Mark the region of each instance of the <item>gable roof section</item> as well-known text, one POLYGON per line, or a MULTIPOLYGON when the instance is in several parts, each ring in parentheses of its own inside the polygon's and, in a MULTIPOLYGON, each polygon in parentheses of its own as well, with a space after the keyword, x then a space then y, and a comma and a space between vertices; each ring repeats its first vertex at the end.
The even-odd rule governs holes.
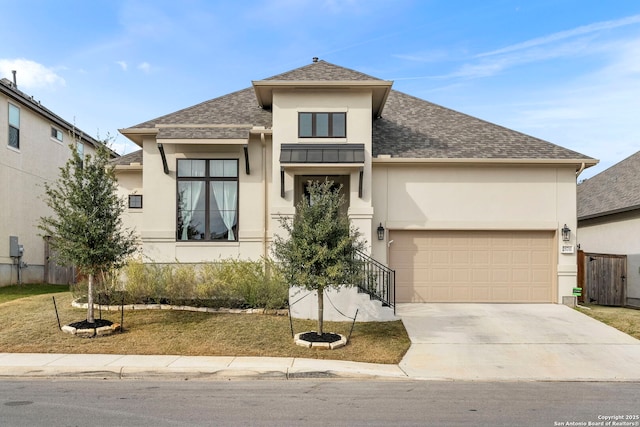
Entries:
POLYGON ((578 219, 581 220, 628 211, 640 208, 640 151, 581 183, 577 187, 577 197, 578 219))
POLYGON ((382 81, 381 79, 344 67, 338 66, 321 60, 299 68, 280 74, 264 79, 265 80, 290 81, 373 81, 382 81))
POLYGON ((143 165, 143 160, 142 149, 135 151, 119 157, 111 160, 110 163, 115 166, 128 166, 134 164, 138 164, 143 165))
MULTIPOLYGON (((587 167, 598 163, 595 159, 537 138, 529 136, 394 90, 389 91, 382 117, 374 120, 372 128, 373 156, 386 155, 399 159, 512 159, 547 160, 585 162, 587 167)), ((254 126, 272 127, 271 111, 259 108, 254 88, 247 88, 140 124, 120 131, 133 140, 137 134, 153 130, 161 138, 216 138, 225 139, 247 137, 249 129, 254 126)), ((357 71, 335 65, 322 60, 260 81, 265 84, 269 82, 353 82, 357 85, 364 84, 382 85, 392 83, 357 71)))

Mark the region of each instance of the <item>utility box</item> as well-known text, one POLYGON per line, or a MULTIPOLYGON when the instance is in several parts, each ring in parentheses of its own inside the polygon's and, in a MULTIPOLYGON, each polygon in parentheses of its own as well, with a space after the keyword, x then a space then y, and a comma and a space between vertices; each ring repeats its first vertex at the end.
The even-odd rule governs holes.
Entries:
POLYGON ((16 236, 10 236, 10 257, 14 258, 18 258, 22 256, 24 251, 24 250, 23 246, 18 243, 18 237, 16 236))

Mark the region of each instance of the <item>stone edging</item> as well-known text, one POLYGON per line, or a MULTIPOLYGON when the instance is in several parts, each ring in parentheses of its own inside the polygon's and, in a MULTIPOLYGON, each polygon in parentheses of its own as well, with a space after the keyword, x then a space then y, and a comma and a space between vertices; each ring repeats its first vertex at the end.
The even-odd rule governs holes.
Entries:
POLYGON ((304 332, 295 334, 294 339, 296 345, 309 348, 315 348, 336 349, 345 346, 347 342, 347 340, 345 336, 341 334, 335 334, 340 336, 341 340, 330 343, 326 342, 313 342, 305 340, 300 338, 301 335, 308 332, 304 332))
MULTIPOLYGON (((101 309, 107 311, 120 311, 121 307, 125 310, 163 310, 186 311, 194 312, 242 314, 258 314, 277 315, 288 316, 288 309, 265 309, 261 308, 243 309, 217 308, 203 307, 181 306, 165 304, 136 304, 114 305, 100 305, 94 303, 94 309, 101 309)), ((87 309, 88 303, 81 303, 77 300, 73 300, 72 307, 87 309)))

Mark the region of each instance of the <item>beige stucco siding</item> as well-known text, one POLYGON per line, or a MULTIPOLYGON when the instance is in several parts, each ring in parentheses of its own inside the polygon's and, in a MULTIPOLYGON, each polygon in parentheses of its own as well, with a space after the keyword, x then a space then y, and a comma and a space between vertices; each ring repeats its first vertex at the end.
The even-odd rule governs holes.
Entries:
POLYGON ((259 137, 253 137, 248 143, 250 166, 250 174, 246 174, 243 146, 235 144, 224 144, 224 141, 213 141, 207 144, 177 144, 165 143, 164 147, 170 174, 164 174, 161 156, 154 138, 145 139, 143 146, 144 166, 142 175, 144 184, 144 219, 136 224, 143 243, 145 258, 157 262, 199 262, 230 258, 257 259, 264 255, 265 191, 269 191, 271 183, 264 184, 263 153, 270 157, 270 149, 266 140, 264 148, 259 137), (238 221, 238 242, 218 242, 176 241, 176 165, 179 158, 206 159, 238 159, 239 184, 238 201, 239 206, 238 221))
MULTIPOLYGON (((0 160, 0 198, 2 205, 2 214, 0 218, 0 266, 6 266, 0 274, 0 285, 9 284, 8 272, 12 274, 12 281, 16 281, 16 271, 4 271, 13 263, 9 255, 9 236, 17 236, 24 249, 23 261, 30 266, 22 271, 22 281, 38 282, 43 280, 44 262, 44 242, 37 227, 40 217, 52 214, 44 200, 44 183, 53 183, 59 177, 59 168, 65 164, 70 155, 68 145, 72 139, 68 132, 63 132, 63 142, 51 137, 52 122, 33 112, 27 107, 0 94, 0 133, 2 142, 0 160), (20 146, 17 150, 7 145, 8 125, 7 121, 9 101, 20 108, 20 146)), ((92 154, 93 148, 85 143, 85 154, 92 154)))
MULTIPOLYGON (((478 230, 545 231, 555 235, 565 223, 574 231, 570 244, 575 246, 575 211, 576 207, 575 184, 575 172, 572 167, 515 165, 511 166, 499 165, 473 166, 461 165, 388 165, 376 163, 373 170, 374 210, 373 226, 382 223, 387 231, 400 230, 478 230)), ((553 302, 560 302, 562 295, 570 295, 576 280, 576 254, 561 254, 560 246, 563 242, 554 239, 553 286, 557 290, 553 302)), ((374 241, 372 250, 375 258, 389 261, 388 247, 394 244, 392 234, 387 233, 385 241, 374 241)))

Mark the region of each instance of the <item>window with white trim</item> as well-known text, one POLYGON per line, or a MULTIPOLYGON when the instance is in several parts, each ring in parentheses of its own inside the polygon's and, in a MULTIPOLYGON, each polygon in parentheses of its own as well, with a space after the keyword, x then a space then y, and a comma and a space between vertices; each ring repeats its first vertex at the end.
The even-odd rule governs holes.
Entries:
POLYGON ((60 142, 64 141, 63 140, 63 135, 62 131, 54 127, 51 127, 51 137, 55 139, 60 142))
POLYGON ((8 146, 18 149, 20 148, 20 109, 16 106, 10 103, 9 102, 8 117, 9 130, 8 137, 8 146))

